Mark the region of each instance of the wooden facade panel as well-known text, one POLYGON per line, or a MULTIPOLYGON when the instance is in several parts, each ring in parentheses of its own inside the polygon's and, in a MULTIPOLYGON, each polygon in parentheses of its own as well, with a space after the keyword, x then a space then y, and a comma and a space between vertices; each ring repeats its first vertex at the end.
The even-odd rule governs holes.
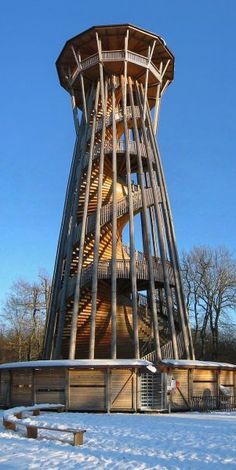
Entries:
POLYGON ((20 390, 12 390, 11 395, 11 406, 14 405, 28 405, 32 404, 33 400, 32 399, 32 395, 31 391, 32 390, 23 392, 20 390))
POLYGON ((89 385, 91 384, 104 385, 104 371, 102 370, 70 370, 69 373, 69 379, 70 385, 89 385))
POLYGON ((230 386, 228 385, 234 386, 234 371, 232 371, 222 370, 220 373, 220 383, 221 385, 230 386))
POLYGON ((33 394, 32 390, 33 384, 33 375, 31 369, 18 369, 11 374, 11 382, 10 401, 11 405, 28 405, 32 404, 33 398, 33 394))
POLYGON ((73 409, 78 410, 96 410, 101 411, 105 410, 105 387, 103 386, 99 387, 95 385, 93 386, 84 387, 76 386, 70 386, 70 399, 69 408, 73 410, 73 409))
POLYGON ((77 410, 96 410, 101 411, 105 410, 105 370, 70 370, 69 373, 69 408, 77 410))
POLYGON ((10 399, 11 405, 28 405, 32 404, 33 400, 32 391, 32 387, 27 385, 23 386, 16 386, 12 385, 11 390, 11 394, 10 399))
POLYGON ((12 385, 32 385, 32 370, 28 369, 20 369, 18 372, 18 370, 13 373, 15 374, 12 374, 12 385))
POLYGON ((35 370, 35 386, 36 390, 39 388, 64 388, 65 382, 65 371, 66 370, 57 368, 55 369, 49 369, 35 370))
POLYGON ((211 381, 216 380, 217 376, 217 371, 215 370, 205 370, 193 369, 193 381, 211 381))
POLYGON ((8 404, 9 400, 10 392, 10 374, 8 370, 1 370, 0 375, 0 403, 1 405, 5 405, 8 404))
POLYGON ((56 403, 64 404, 65 402, 65 394, 64 390, 45 390, 41 389, 41 391, 36 391, 36 403, 47 403, 54 404, 52 403, 58 404, 56 403))
POLYGON ((195 396, 216 396, 217 394, 217 382, 215 381, 210 381, 209 382, 205 381, 203 382, 193 382, 193 390, 192 395, 195 396))
POLYGON ((218 378, 217 376, 218 372, 217 370, 203 370, 195 369, 192 374, 193 378, 192 389, 192 396, 217 396, 218 392, 218 386, 217 382, 218 378))
POLYGON ((174 379, 175 379, 177 384, 177 387, 171 394, 172 409, 184 409, 188 408, 189 399, 188 394, 188 370, 184 370, 174 369, 172 371, 172 375, 174 379))
POLYGON ((132 371, 122 370, 112 370, 111 373, 110 387, 111 401, 111 410, 119 410, 123 409, 126 410, 130 410, 134 408, 133 400, 134 386, 134 381, 136 378, 135 374, 132 373, 132 371))

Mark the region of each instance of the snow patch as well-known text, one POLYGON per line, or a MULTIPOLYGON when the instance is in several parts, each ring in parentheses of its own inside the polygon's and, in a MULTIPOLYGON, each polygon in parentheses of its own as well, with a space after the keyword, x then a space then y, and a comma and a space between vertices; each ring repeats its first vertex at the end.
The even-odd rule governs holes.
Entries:
POLYGON ((84 359, 68 360, 44 360, 38 361, 18 362, 6 363, 0 365, 0 369, 21 368, 32 368, 55 367, 67 367, 74 368, 81 367, 90 368, 113 367, 125 367, 129 368, 130 367, 135 368, 152 366, 152 362, 146 360, 130 359, 98 359, 90 360, 84 359))
POLYGON ((181 367, 196 368, 214 368, 227 369, 236 370, 236 365, 228 363, 218 362, 207 361, 191 360, 183 360, 167 359, 163 359, 163 360, 159 362, 164 365, 168 365, 181 368, 181 367))
MULTIPOLYGON (((27 439, 24 427, 17 432, 7 431, 0 425, 0 468, 15 470, 38 469, 47 470, 55 469, 59 470, 68 469, 99 469, 133 470, 162 469, 201 470, 205 468, 234 470, 236 466, 236 413, 178 413, 166 415, 103 414, 83 413, 56 413, 48 412, 37 417, 37 421, 44 422, 58 426, 69 426, 87 429, 84 445, 77 447, 70 446, 72 439, 65 431, 60 433, 52 431, 40 430, 38 439, 27 439)), ((3 414, 0 410, 0 419, 3 414)))

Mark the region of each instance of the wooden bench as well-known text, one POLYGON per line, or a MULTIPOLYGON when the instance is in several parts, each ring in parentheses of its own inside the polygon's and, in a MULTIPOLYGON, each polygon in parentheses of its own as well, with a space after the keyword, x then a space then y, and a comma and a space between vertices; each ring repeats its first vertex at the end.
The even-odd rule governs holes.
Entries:
POLYGON ((14 412, 14 408, 11 410, 13 415, 14 416, 3 416, 3 424, 6 429, 13 430, 15 431, 17 424, 24 425, 26 428, 28 438, 32 438, 36 439, 38 436, 38 429, 45 429, 47 430, 64 432, 73 434, 73 445, 75 446, 83 444, 83 436, 86 430, 77 428, 65 427, 60 427, 56 428, 49 425, 45 425, 40 423, 36 424, 25 423, 23 418, 23 414, 27 412, 32 411, 33 416, 38 416, 42 410, 55 410, 59 412, 64 411, 65 408, 64 405, 58 404, 43 404, 41 405, 35 405, 31 407, 26 407, 20 410, 19 409, 14 412))
POLYGON ((58 412, 61 412, 65 410, 65 406, 63 405, 51 404, 46 405, 42 404, 43 405, 35 405, 32 407, 24 407, 26 408, 18 412, 14 413, 14 416, 18 418, 18 419, 22 419, 24 413, 31 411, 33 416, 39 416, 42 410, 47 411, 54 410, 58 412))
POLYGON ((63 432, 68 433, 72 433, 73 435, 73 445, 75 446, 84 444, 83 443, 83 436, 86 431, 87 430, 82 429, 70 428, 71 427, 56 428, 52 426, 39 424, 35 425, 28 424, 26 425, 27 433, 27 437, 30 438, 36 439, 38 436, 38 429, 43 429, 47 430, 63 432))

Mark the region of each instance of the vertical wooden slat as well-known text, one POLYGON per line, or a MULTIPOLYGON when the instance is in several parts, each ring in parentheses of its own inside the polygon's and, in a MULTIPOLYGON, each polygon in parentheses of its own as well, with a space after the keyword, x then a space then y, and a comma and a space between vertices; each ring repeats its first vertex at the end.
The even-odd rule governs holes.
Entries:
POLYGON ((85 238, 87 216, 88 210, 89 197, 90 187, 90 183, 92 167, 92 162, 94 145, 96 124, 97 116, 97 111, 99 95, 100 85, 99 80, 97 83, 95 101, 92 130, 89 159, 87 171, 86 186, 85 196, 84 203, 84 209, 82 223, 80 238, 79 254, 76 283, 74 298, 73 310, 71 326, 70 348, 69 355, 70 360, 75 358, 76 345, 77 329, 77 322, 79 305, 80 295, 80 285, 82 269, 83 259, 83 254, 85 238))
POLYGON ((101 83, 101 88, 105 91, 101 95, 101 97, 104 93, 103 108, 103 114, 102 135, 100 155, 99 173, 98 182, 97 202, 96 219, 95 232, 94 247, 94 251, 92 281, 92 304, 91 308, 90 331, 90 337, 89 356, 90 360, 94 358, 95 350, 95 341, 96 319, 97 299, 98 277, 99 250, 100 236, 100 216, 102 204, 102 188, 103 184, 104 164, 104 152, 106 132, 106 114, 107 92, 107 81, 104 87, 103 76, 104 75, 100 75, 101 83))
POLYGON ((116 111, 115 88, 115 78, 113 75, 112 80, 112 256, 111 279, 112 288, 111 297, 111 327, 112 331, 111 336, 111 355, 112 359, 116 359, 117 349, 117 341, 116 334, 117 336, 116 319, 117 297, 117 283, 116 279, 117 275, 116 262, 117 236, 117 166, 116 143, 116 120, 115 115, 116 111))
POLYGON ((170 254, 175 278, 176 286, 177 299, 183 333, 185 347, 187 358, 195 358, 190 326, 186 309, 181 277, 180 272, 180 268, 177 249, 173 223, 169 201, 165 179, 158 148, 155 139, 151 121, 150 110, 147 115, 150 133, 151 145, 159 177, 160 190, 164 209, 163 214, 164 215, 170 254))
POLYGON ((50 302, 46 320, 44 340, 44 359, 51 359, 53 350, 52 346, 53 342, 53 334, 55 330, 55 325, 58 296, 61 285, 61 274, 64 255, 65 243, 66 242, 69 219, 71 211, 72 197, 74 186, 74 180, 77 167, 79 140, 78 137, 76 140, 68 182, 63 212, 62 220, 58 242, 51 290, 50 302))
POLYGON ((134 226, 133 199, 131 180, 131 167, 130 163, 129 142, 129 134, 127 120, 127 108, 126 104, 127 94, 127 77, 121 77, 122 87, 122 97, 123 115, 124 125, 126 164, 126 172, 128 191, 129 218, 129 226, 130 248, 130 274, 131 278, 132 300, 133 325, 134 339, 134 357, 139 359, 139 343, 138 320, 137 291, 137 277, 136 268, 135 249, 134 226))
MULTIPOLYGON (((142 208, 143 214, 144 230, 146 234, 147 244, 147 249, 148 267, 149 275, 150 297, 152 317, 153 322, 154 334, 155 347, 158 359, 161 359, 161 351, 159 333, 158 323, 157 308, 155 296, 155 287, 153 265, 153 261, 151 252, 150 239, 150 226, 148 222, 148 217, 146 197, 144 182, 143 177, 144 179, 143 167, 141 153, 139 136, 137 122, 135 114, 134 102, 132 84, 131 78, 129 76, 129 95, 131 103, 133 119, 134 133, 136 143, 137 153, 138 172, 139 172, 142 197, 142 208)), ((142 109, 140 109, 140 116, 142 112, 142 109)))
MULTIPOLYGON (((156 98, 155 103, 155 109, 153 123, 153 129, 154 135, 156 135, 158 124, 159 115, 160 109, 160 100, 161 88, 162 82, 160 82, 157 86, 156 98)), ((163 62, 160 63, 160 69, 159 67, 160 74, 162 74, 163 66, 163 62)))
POLYGON ((45 330, 44 343, 44 359, 51 359, 53 352, 53 334, 55 331, 58 295, 61 287, 61 278, 62 266, 64 255, 65 245, 67 238, 68 228, 72 205, 73 205, 73 196, 75 185, 75 180, 77 176, 77 166, 81 156, 80 151, 83 134, 85 130, 85 121, 83 117, 82 118, 79 131, 79 135, 76 139, 73 155, 70 171, 67 187, 62 219, 57 249, 52 285, 51 292, 50 301, 45 330))
MULTIPOLYGON (((83 164, 84 157, 86 150, 87 142, 87 138, 89 130, 88 124, 81 137, 81 157, 79 163, 78 161, 76 176, 73 191, 73 196, 71 195, 72 202, 71 211, 71 223, 67 225, 69 226, 67 235, 67 239, 65 247, 65 267, 63 283, 61 291, 60 299, 60 303, 58 306, 59 311, 58 314, 58 322, 56 343, 55 347, 54 356, 53 354, 54 359, 61 357, 61 350, 63 333, 65 317, 66 303, 66 298, 68 286, 68 282, 70 274, 71 263, 73 255, 73 249, 74 233, 73 229, 76 225, 77 213, 79 197, 79 188, 81 175, 83 164)), ((92 88, 88 102, 89 108, 91 113, 92 100, 93 98, 93 92, 94 88, 92 88)))
MULTIPOLYGON (((175 326, 172 295, 170 286, 170 282, 167 265, 167 259, 165 247, 162 215, 160 209, 158 198, 157 183, 155 179, 153 167, 151 161, 149 146, 146 129, 143 117, 141 117, 141 121, 142 131, 145 143, 147 155, 147 161, 150 179, 152 187, 153 192, 154 204, 156 215, 160 252, 163 270, 164 282, 165 289, 167 310, 169 323, 171 331, 172 340, 174 356, 175 359, 178 359, 178 351, 175 326)), ((136 95, 141 111, 142 107, 140 96, 138 83, 136 81, 136 95)))
POLYGON ((107 368, 105 374, 105 385, 106 389, 105 396, 106 406, 106 410, 109 414, 110 413, 111 401, 111 372, 109 368, 107 368))
MULTIPOLYGON (((98 51, 99 61, 99 72, 101 85, 104 81, 104 77, 103 76, 104 72, 103 71, 102 52, 102 44, 97 32, 96 33, 96 39, 98 51)), ((104 110, 106 105, 105 101, 105 97, 104 93, 105 91, 103 86, 101 86, 101 95, 102 103, 102 107, 104 110)))
POLYGON ((148 64, 146 69, 145 78, 145 84, 144 99, 143 114, 143 118, 145 121, 146 115, 147 99, 148 87, 149 69, 152 57, 152 56, 154 52, 156 41, 154 41, 151 49, 150 45, 148 48, 148 64))

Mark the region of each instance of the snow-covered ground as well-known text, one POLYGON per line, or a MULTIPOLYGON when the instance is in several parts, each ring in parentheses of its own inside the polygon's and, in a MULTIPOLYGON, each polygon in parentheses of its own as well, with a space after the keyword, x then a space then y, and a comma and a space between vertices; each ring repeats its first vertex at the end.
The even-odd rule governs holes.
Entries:
POLYGON ((7 469, 98 469, 117 469, 121 470, 138 469, 198 469, 207 468, 218 469, 223 468, 236 469, 236 413, 218 413, 206 414, 190 413, 163 415, 99 414, 64 413, 47 412, 38 417, 33 417, 33 421, 41 421, 56 425, 70 425, 87 429, 84 446, 74 447, 70 445, 71 435, 58 432, 40 430, 38 440, 26 439, 23 426, 18 432, 5 430, 2 425, 2 411, 0 411, 0 469, 7 469), (57 439, 65 439, 65 443, 57 439))

